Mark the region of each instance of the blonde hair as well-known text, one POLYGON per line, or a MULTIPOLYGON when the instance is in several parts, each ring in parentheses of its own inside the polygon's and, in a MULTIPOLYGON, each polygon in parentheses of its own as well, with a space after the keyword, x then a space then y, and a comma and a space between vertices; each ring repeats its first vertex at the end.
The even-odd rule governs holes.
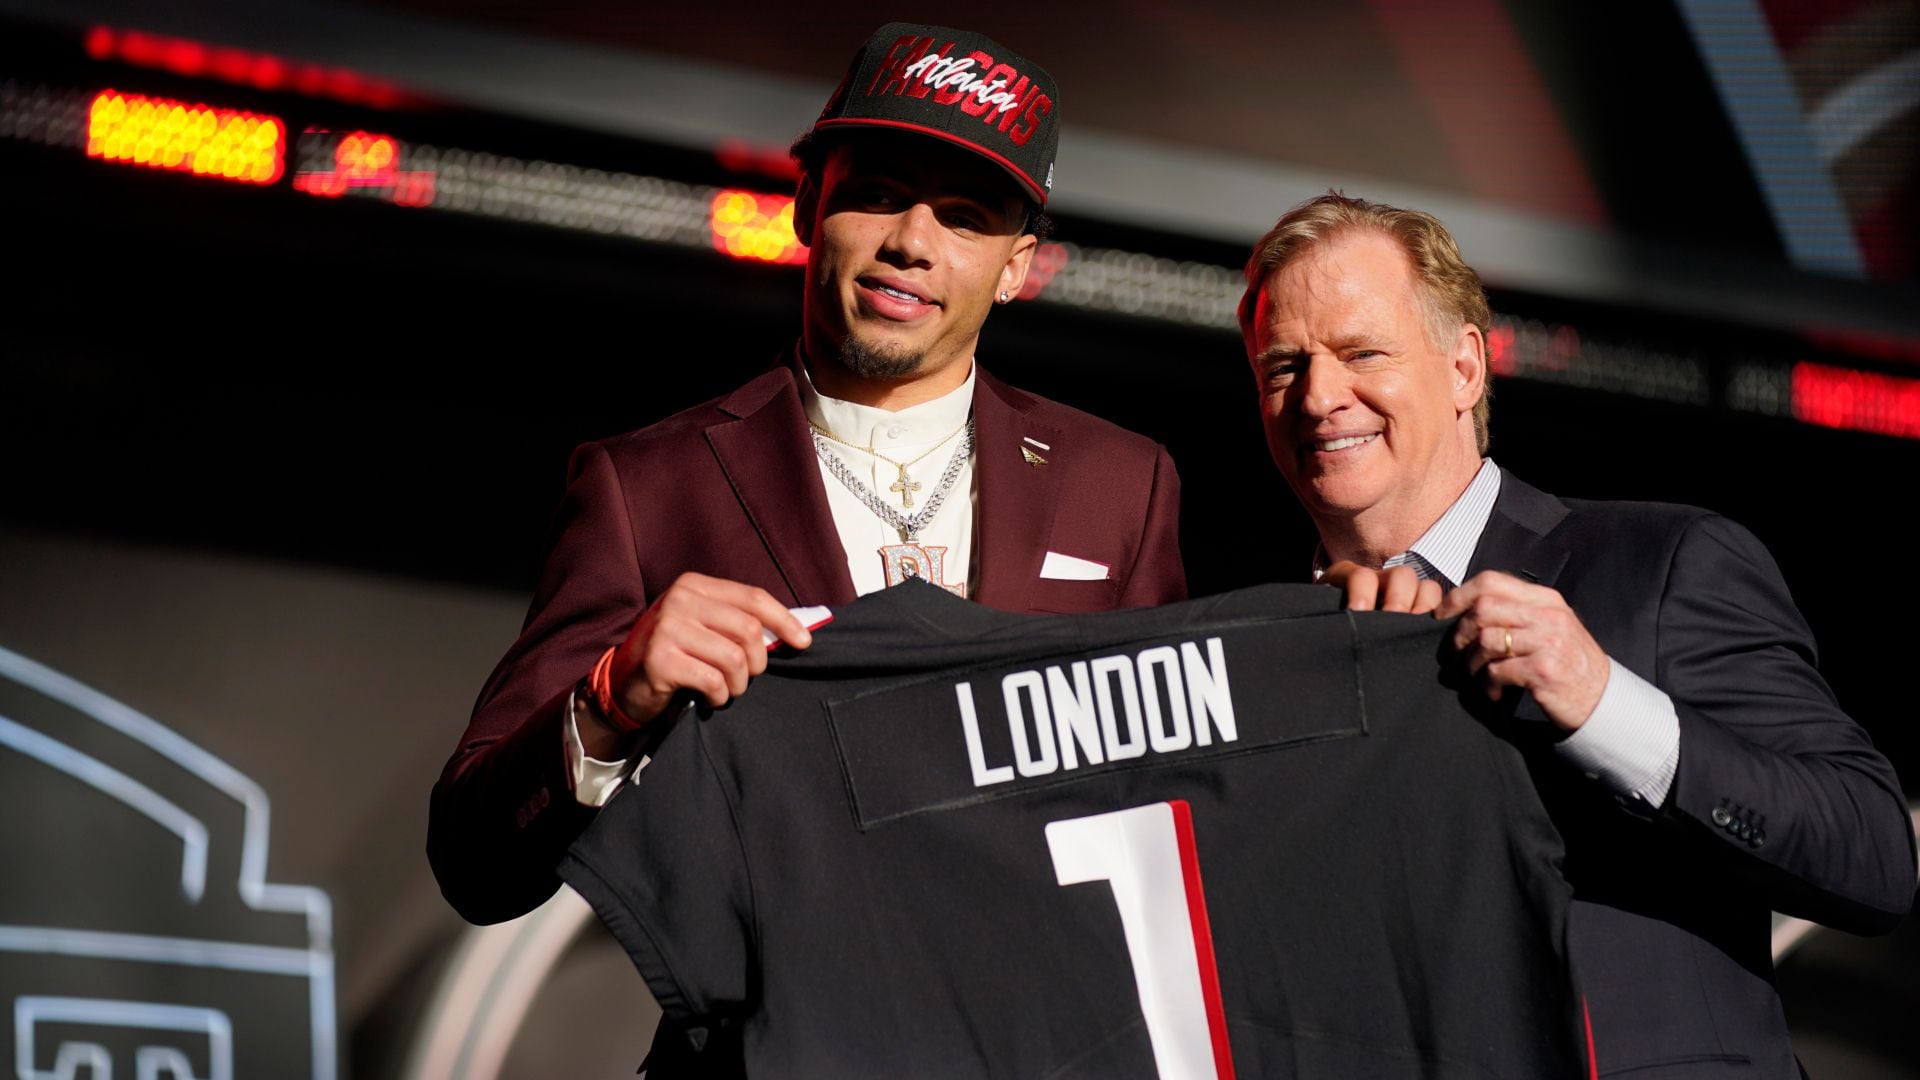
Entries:
MULTIPOLYGON (((1468 322, 1481 330, 1484 370, 1489 359, 1483 354, 1491 315, 1479 275, 1463 261, 1457 242, 1443 224, 1431 214, 1379 204, 1330 191, 1293 207, 1256 243, 1245 269, 1247 287, 1238 309, 1240 328, 1250 350, 1254 339, 1254 320, 1259 296, 1269 278, 1296 259, 1345 231, 1368 228, 1393 238, 1409 258, 1425 311, 1429 341, 1436 349, 1450 349, 1458 326, 1468 322)), ((1472 413, 1479 454, 1485 455, 1489 447, 1489 423, 1492 391, 1490 370, 1485 370, 1482 393, 1472 413)))

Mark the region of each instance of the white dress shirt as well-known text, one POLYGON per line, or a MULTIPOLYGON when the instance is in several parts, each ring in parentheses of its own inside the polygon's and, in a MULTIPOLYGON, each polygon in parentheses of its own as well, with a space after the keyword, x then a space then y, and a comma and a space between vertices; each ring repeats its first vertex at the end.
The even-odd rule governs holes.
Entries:
MULTIPOLYGON (((936 399, 893 412, 818 394, 808 376, 799 387, 808 421, 831 436, 826 448, 854 472, 867 489, 906 517, 922 512, 954 457, 972 409, 976 375, 971 366, 963 385, 936 399), (918 490, 896 490, 901 470, 880 457, 910 464, 909 477, 918 490)), ((825 459, 816 459, 857 596, 900 583, 890 579, 884 549, 900 547, 904 539, 831 472, 825 459)), ((918 534, 915 542, 940 564, 937 578, 927 566, 919 575, 964 597, 971 594, 974 504, 972 454, 961 462, 953 487, 939 511, 918 534)))

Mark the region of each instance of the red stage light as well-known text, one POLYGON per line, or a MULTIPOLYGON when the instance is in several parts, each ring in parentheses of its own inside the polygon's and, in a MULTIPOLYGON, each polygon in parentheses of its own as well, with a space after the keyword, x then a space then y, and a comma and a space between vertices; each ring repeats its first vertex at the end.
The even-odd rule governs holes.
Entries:
POLYGON ((757 173, 788 181, 798 181, 799 168, 784 146, 759 146, 740 139, 725 139, 715 151, 716 158, 722 166, 736 173, 757 173))
POLYGON ((88 55, 97 60, 115 60, 132 65, 163 70, 187 77, 214 79, 270 92, 289 90, 309 96, 324 96, 351 103, 390 109, 409 102, 408 96, 393 85, 346 70, 291 62, 271 55, 142 32, 95 26, 89 30, 83 42, 88 55))
POLYGON ((1510 323, 1497 322, 1487 330, 1486 343, 1490 371, 1496 375, 1512 375, 1516 364, 1515 350, 1516 330, 1510 323))
POLYGON ((715 249, 733 257, 752 261, 804 265, 807 254, 793 230, 793 201, 792 197, 760 194, 738 190, 724 190, 711 203, 710 226, 715 249))
POLYGON ((398 151, 396 141, 390 136, 354 132, 343 137, 336 151, 337 168, 351 186, 383 186, 393 182, 398 151))
MULTIPOLYGON (((294 176, 294 189, 319 196, 336 197, 346 194, 350 188, 383 189, 371 193, 383 195, 397 205, 416 207, 430 205, 435 197, 436 175, 432 170, 403 170, 399 168, 403 154, 402 144, 394 136, 355 131, 339 137, 333 151, 334 168, 330 170, 304 168, 294 176)), ((304 138, 329 137, 327 132, 310 129, 304 138)))
POLYGON ((90 157, 255 184, 271 184, 282 175, 286 143, 284 122, 275 117, 108 90, 97 94, 90 107, 85 150, 90 157))
POLYGON ((1815 347, 1881 361, 1920 364, 1920 341, 1868 332, 1836 328, 1805 328, 1802 334, 1815 347))
POLYGON ((1920 438, 1920 381, 1801 362, 1792 369, 1792 397, 1794 417, 1808 424, 1909 438, 1920 438))
POLYGON ((1017 298, 1023 300, 1036 299, 1059 272, 1065 268, 1070 258, 1068 249, 1060 243, 1046 243, 1038 246, 1030 262, 1028 274, 1017 298))
POLYGON ((84 48, 90 58, 97 60, 104 60, 110 58, 114 51, 116 39, 114 32, 107 27, 96 26, 89 29, 84 40, 84 48))

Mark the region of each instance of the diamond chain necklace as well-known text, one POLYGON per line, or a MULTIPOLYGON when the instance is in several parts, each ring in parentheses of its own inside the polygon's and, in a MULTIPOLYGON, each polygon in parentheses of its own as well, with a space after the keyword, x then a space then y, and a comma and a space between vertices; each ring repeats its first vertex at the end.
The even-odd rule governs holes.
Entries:
POLYGON ((887 489, 901 495, 904 508, 911 510, 914 505, 913 494, 922 489, 922 485, 911 480, 907 469, 929 456, 971 423, 971 414, 968 420, 932 445, 925 451, 908 461, 902 462, 881 453, 870 444, 862 447, 835 436, 827 427, 809 421, 814 432, 830 441, 851 449, 862 450, 881 461, 896 467, 899 472, 898 480, 887 489))
MULTIPOLYGON (((810 431, 819 458, 831 473, 875 515, 898 531, 903 542, 915 542, 920 531, 928 526, 943 504, 971 453, 974 443, 974 420, 970 415, 961 429, 961 439, 934 490, 921 510, 909 517, 887 503, 860 480, 849 466, 830 450, 829 441, 839 442, 815 426, 810 431)), ((904 465, 869 450, 876 457, 900 468, 901 480, 889 489, 902 493, 905 506, 912 506, 911 492, 921 487, 908 481, 906 467, 931 453, 932 449, 904 465)))

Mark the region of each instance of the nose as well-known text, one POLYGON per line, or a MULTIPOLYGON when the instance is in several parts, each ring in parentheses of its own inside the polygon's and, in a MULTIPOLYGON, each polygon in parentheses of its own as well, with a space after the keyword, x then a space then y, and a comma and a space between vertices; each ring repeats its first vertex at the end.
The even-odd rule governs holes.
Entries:
POLYGON ((934 239, 939 223, 933 208, 924 202, 914 202, 896 215, 883 241, 881 254, 884 260, 898 267, 931 266, 932 253, 935 249, 934 239))
POLYGON ((1352 402, 1351 387, 1346 366, 1330 354, 1316 353, 1311 355, 1295 378, 1291 391, 1303 416, 1317 421, 1329 417, 1352 402))

